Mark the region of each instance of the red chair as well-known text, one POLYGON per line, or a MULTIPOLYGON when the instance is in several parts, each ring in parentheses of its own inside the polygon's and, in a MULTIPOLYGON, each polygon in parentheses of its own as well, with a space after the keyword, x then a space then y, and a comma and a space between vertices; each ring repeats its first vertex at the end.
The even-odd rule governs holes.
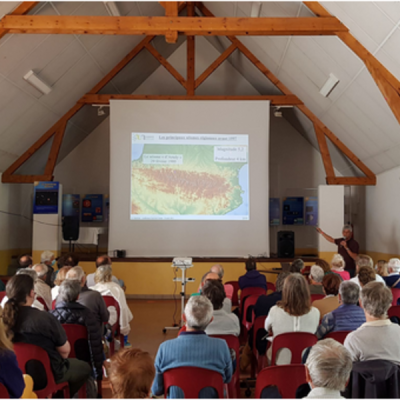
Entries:
POLYGON ((397 301, 400 297, 400 289, 396 288, 391 288, 392 293, 393 297, 392 306, 396 306, 397 305, 397 301))
POLYGON ((259 331, 261 330, 265 330, 265 321, 267 317, 268 316, 260 316, 255 319, 253 325, 253 346, 252 353, 253 351, 254 360, 257 364, 257 366, 256 367, 253 363, 252 370, 252 376, 254 376, 265 367, 266 359, 266 354, 259 354, 256 344, 257 344, 257 336, 259 331))
POLYGON ((0 384, 0 398, 3 399, 10 398, 9 392, 8 391, 6 387, 1 383, 0 384))
POLYGON ((48 307, 47 307, 46 303, 43 298, 39 297, 37 297, 36 300, 41 303, 44 307, 44 311, 49 311, 48 307))
POLYGON ((283 399, 295 399, 296 391, 300 385, 307 383, 306 379, 305 366, 300 364, 293 364, 291 365, 271 366, 262 370, 259 374, 256 381, 255 398, 261 398, 262 391, 267 387, 272 385, 276 385, 283 399))
POLYGON ((55 310, 56 306, 56 300, 58 299, 54 299, 52 302, 52 310, 55 310))
POLYGON ((247 315, 249 312, 249 308, 252 307, 254 308, 254 306, 260 296, 258 295, 249 295, 251 296, 247 296, 245 304, 242 315, 242 325, 248 330, 246 331, 250 330, 251 326, 253 325, 254 319, 254 315, 252 312, 252 316, 251 321, 247 321, 247 315))
MULTIPOLYGON (((91 364, 91 351, 89 347, 88 338, 88 334, 86 326, 75 324, 62 324, 63 327, 67 335, 68 340, 71 346, 71 350, 68 358, 76 358, 91 364)), ((79 398, 86 398, 86 383, 79 391, 79 398)), ((98 394, 102 396, 102 380, 97 378, 98 394)))
POLYGON ((389 308, 388 313, 389 318, 394 317, 398 317, 400 320, 400 305, 394 305, 389 308))
POLYGON ((21 343, 14 343, 14 351, 16 355, 19 367, 23 374, 27 374, 31 376, 35 383, 34 390, 38 397, 39 398, 45 398, 50 397, 61 389, 64 393, 64 398, 70 398, 69 387, 67 381, 56 385, 50 363, 49 357, 46 351, 40 347, 31 344, 21 343), (41 368, 38 368, 38 363, 42 364, 46 376, 44 376, 46 383, 45 387, 35 391, 35 387, 38 381, 43 379, 41 368), (35 361, 31 366, 29 365, 31 361, 35 361))
POLYGON ((331 338, 337 341, 342 344, 344 344, 344 342, 347 336, 351 331, 338 331, 334 332, 330 332, 325 338, 331 338))
POLYGON ((237 306, 239 305, 239 301, 238 294, 239 290, 240 290, 238 281, 230 281, 225 283, 226 285, 230 285, 234 288, 232 300, 232 306, 237 306))
POLYGON ((1 293, 0 291, 0 303, 6 295, 6 291, 2 291, 1 293))
POLYGON ((312 303, 317 300, 320 300, 326 297, 324 294, 311 294, 311 303, 312 303))
POLYGON ((240 300, 240 315, 242 315, 246 299, 248 297, 252 295, 258 295, 258 296, 266 294, 266 290, 264 288, 258 287, 247 287, 241 291, 240 300))
POLYGON ((234 349, 236 356, 236 368, 233 374, 231 381, 228 385, 228 390, 229 398, 240 398, 240 375, 239 356, 240 358, 239 351, 239 346, 240 348, 239 340, 236 336, 232 335, 210 335, 210 337, 219 338, 225 340, 227 344, 229 349, 234 349))
POLYGON ((291 352, 291 360, 290 364, 302 364, 302 354, 304 349, 311 347, 317 343, 317 337, 313 334, 305 332, 291 332, 289 333, 285 333, 278 335, 273 338, 272 347, 271 366, 276 365, 276 359, 278 351, 283 348, 288 348, 291 352))
POLYGON ((164 395, 166 399, 170 386, 176 386, 182 389, 185 398, 199 398, 199 394, 200 390, 206 387, 213 387, 217 392, 219 398, 224 398, 224 385, 222 375, 218 372, 206 369, 194 367, 179 367, 163 372, 164 388, 164 395))
POLYGON ((276 290, 275 284, 271 283, 272 282, 267 282, 267 291, 270 291, 275 292, 276 290))
MULTIPOLYGON (((111 328, 113 334, 113 338, 118 338, 119 336, 120 343, 120 347, 124 349, 124 337, 120 332, 120 327, 119 323, 120 317, 120 310, 119 303, 111 296, 103 296, 107 308, 112 306, 116 308, 117 312, 117 320, 116 322, 111 328)), ((113 339, 110 344, 110 356, 114 355, 115 349, 115 344, 113 339)))
POLYGON ((183 325, 178 332, 178 337, 182 332, 186 332, 186 325, 183 325))

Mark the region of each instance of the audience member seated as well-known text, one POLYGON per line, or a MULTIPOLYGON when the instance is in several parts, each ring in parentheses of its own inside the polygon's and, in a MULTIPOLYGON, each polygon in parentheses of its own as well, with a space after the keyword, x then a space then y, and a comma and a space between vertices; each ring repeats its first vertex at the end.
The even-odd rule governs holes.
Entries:
MULTIPOLYGON (((102 256, 97 257, 95 264, 96 264, 96 269, 101 266, 106 265, 108 265, 112 266, 112 261, 110 257, 106 255, 102 255, 102 256)), ((95 273, 92 273, 87 275, 86 280, 86 284, 88 288, 92 287, 96 284, 95 279, 95 273)), ((112 282, 115 282, 125 290, 124 283, 122 280, 118 280, 113 274, 112 278, 112 282)))
POLYGON ((81 287, 81 291, 77 302, 91 310, 94 315, 96 319, 98 330, 102 335, 104 331, 104 323, 108 322, 110 317, 110 313, 107 309, 106 305, 102 296, 98 291, 88 289, 86 285, 86 277, 83 269, 79 266, 70 269, 67 274, 66 279, 75 281, 79 282, 81 287))
POLYGON ((339 300, 340 306, 336 309, 324 316, 316 334, 319 340, 331 332, 342 331, 353 331, 359 328, 366 321, 364 312, 358 305, 360 291, 360 287, 352 281, 343 281, 339 287, 339 300))
POLYGON ((51 289, 52 300, 55 300, 57 297, 59 293, 60 287, 62 283, 66 278, 68 271, 72 268, 70 267, 63 267, 58 271, 56 279, 54 281, 55 286, 51 289))
POLYGON ((37 296, 43 299, 49 311, 52 309, 52 295, 50 286, 46 282, 48 270, 47 266, 43 264, 37 264, 32 267, 32 269, 37 272, 38 278, 35 284, 35 291, 37 296))
POLYGON ((325 274, 322 268, 314 264, 311 268, 309 276, 310 286, 309 284, 310 294, 324 294, 322 283, 325 274))
POLYGON ((205 331, 207 335, 232 335, 239 336, 240 332, 240 325, 238 317, 232 313, 228 313, 223 310, 223 302, 226 296, 225 294, 224 287, 219 280, 208 280, 203 287, 202 294, 210 300, 213 306, 213 319, 207 327, 205 331))
POLYGON ((289 271, 291 273, 301 273, 301 272, 304 268, 304 261, 301 259, 295 259, 291 264, 289 271))
POLYGON ((151 386, 155 376, 155 369, 153 359, 148 353, 136 348, 125 348, 120 350, 112 356, 110 360, 109 377, 113 398, 126 399, 131 399, 150 398, 151 386))
POLYGON ((75 395, 80 388, 87 380, 91 373, 91 369, 88 363, 75 359, 67 359, 70 352, 70 345, 67 339, 65 331, 55 317, 48 312, 40 311, 32 307, 35 295, 33 278, 25 274, 19 274, 11 278, 6 285, 6 291, 9 299, 4 307, 3 316, 3 320, 8 336, 15 342, 22 342, 36 345, 44 349, 48 353, 52 369, 56 383, 67 382, 69 383, 71 398, 75 395))
MULTIPOLYGON (((218 372, 222 375, 224 383, 229 383, 232 376, 232 361, 229 349, 225 341, 221 339, 212 338, 206 335, 204 331, 212 320, 213 310, 212 303, 204 296, 192 296, 187 303, 183 317, 186 325, 186 332, 182 332, 176 339, 169 340, 161 343, 157 353, 155 362, 156 376, 152 386, 152 391, 153 395, 160 396, 164 394, 164 386, 163 373, 168 370, 180 367, 195 367, 213 370, 218 372)), ((199 398, 217 398, 217 394, 213 388, 204 388, 200 393, 199 398)), ((171 387, 168 394, 168 398, 183 398, 183 393, 181 389, 176 387, 171 387)), ((197 376, 193 376, 194 381, 197 376)))
POLYGON ((52 275, 52 281, 54 282, 56 280, 58 273, 64 266, 65 259, 65 255, 62 255, 56 259, 57 270, 54 271, 52 275))
POLYGON ((358 273, 358 278, 360 285, 362 289, 367 283, 371 282, 376 281, 376 274, 373 268, 372 268, 368 266, 363 266, 365 267, 360 267, 358 273))
MULTIPOLYGON (((304 332, 315 333, 319 323, 320 315, 318 309, 311 306, 311 302, 309 286, 304 278, 301 274, 295 273, 290 275, 284 280, 282 295, 282 300, 277 303, 277 305, 272 307, 265 322, 265 329, 268 333, 270 337, 267 339, 272 341, 274 337, 280 334, 290 332, 304 332)), ((290 363, 290 351, 287 349, 281 349, 277 355, 277 365, 287 364, 290 363)), ((272 347, 267 351, 267 356, 270 361, 272 347)))
POLYGON ((33 261, 31 256, 27 254, 23 255, 19 258, 19 264, 20 268, 31 268, 33 264, 33 261))
POLYGON ((353 361, 386 360, 400 365, 400 326, 391 322, 388 318, 387 312, 391 305, 392 301, 392 294, 390 289, 379 282, 370 282, 364 286, 361 292, 360 304, 365 313, 366 323, 360 326, 356 331, 352 332, 347 336, 344 344, 351 354, 353 361))
POLYGON ((0 319, 0 366, 1 364, 0 373, 0 383, 5 386, 9 394, 10 398, 21 398, 24 390, 25 386, 24 380, 22 372, 19 368, 18 363, 16 357, 14 353, 12 344, 10 340, 6 334, 5 327, 0 319))
POLYGON ((339 275, 345 281, 350 279, 350 275, 348 271, 345 270, 345 261, 343 257, 339 254, 335 254, 331 262, 331 271, 339 275))
POLYGON ((378 260, 377 264, 375 266, 376 273, 380 275, 382 277, 386 277, 389 275, 388 270, 388 262, 387 264, 386 260, 378 260))
POLYGON ((52 278, 53 276, 54 270, 53 266, 54 266, 56 262, 54 253, 50 251, 44 251, 41 255, 41 264, 47 265, 48 271, 46 275, 46 282, 51 288, 54 286, 52 278))
POLYGON ((388 265, 388 271, 389 275, 383 278, 386 284, 389 288, 395 288, 400 289, 400 259, 396 258, 393 258, 389 260, 388 265))
POLYGON ((322 259, 318 259, 315 261, 315 265, 321 267, 324 272, 325 275, 331 273, 332 273, 331 267, 330 266, 328 262, 322 259))
POLYGON ((68 266, 73 267, 78 266, 80 260, 78 255, 74 253, 69 253, 64 256, 63 265, 64 266, 68 266))
POLYGON ((338 308, 340 304, 338 294, 340 285, 342 281, 339 275, 335 274, 328 274, 323 277, 322 284, 324 292, 327 296, 324 298, 319 300, 315 300, 312 304, 312 306, 318 309, 320 313, 321 318, 327 314, 338 308))
MULTIPOLYGON (((92 290, 96 290, 103 296, 112 296, 119 303, 120 311, 120 316, 119 323, 121 334, 127 336, 131 330, 130 321, 134 318, 126 302, 125 294, 120 285, 112 281, 112 267, 109 265, 103 265, 98 267, 95 277, 96 285, 92 287, 92 290)), ((114 325, 117 321, 117 314, 114 307, 110 307, 110 316, 109 321, 110 325, 114 325)))
MULTIPOLYGON (((360 282, 358 277, 359 269, 362 267, 369 267, 373 268, 373 264, 372 260, 369 256, 363 255, 359 255, 356 260, 356 276, 350 279, 352 280, 349 280, 357 284, 361 287, 360 282)), ((383 283, 385 283, 384 279, 379 275, 376 275, 376 281, 383 283)))
POLYGON ((319 342, 311 348, 309 355, 305 364, 306 368, 306 378, 311 388, 310 393, 304 398, 343 398, 340 392, 344 391, 349 381, 352 368, 352 361, 351 356, 344 346, 338 342, 332 339, 326 339, 319 342))
POLYGON ((253 287, 259 287, 267 290, 267 281, 265 275, 262 274, 256 269, 257 267, 256 261, 252 259, 247 259, 245 265, 246 270, 246 274, 240 277, 238 281, 240 289, 242 290, 246 288, 253 287))
POLYGON ((94 315, 89 309, 77 302, 81 289, 80 282, 73 280, 65 280, 61 285, 57 303, 55 310, 50 311, 61 324, 73 324, 82 325, 87 328, 91 362, 93 369, 95 379, 102 379, 102 368, 104 357, 102 341, 102 335, 98 328, 98 324, 94 315))

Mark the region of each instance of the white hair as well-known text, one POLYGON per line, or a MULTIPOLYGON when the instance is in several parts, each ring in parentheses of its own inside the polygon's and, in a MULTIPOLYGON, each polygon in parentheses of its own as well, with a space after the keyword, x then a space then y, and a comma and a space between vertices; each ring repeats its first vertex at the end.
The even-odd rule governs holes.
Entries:
POLYGON ((357 304, 359 299, 360 293, 360 287, 356 283, 349 281, 345 281, 340 284, 339 289, 339 293, 341 297, 343 304, 357 304))
POLYGON ((28 268, 23 268, 25 269, 19 269, 16 274, 17 275, 23 275, 21 274, 29 275, 33 280, 35 284, 38 278, 38 275, 36 271, 32 269, 28 268))
POLYGON ((81 287, 78 281, 74 280, 64 280, 60 286, 59 295, 60 302, 61 301, 66 302, 73 302, 77 300, 81 290, 81 287))
POLYGON ((353 230, 353 229, 351 225, 347 224, 345 226, 344 224, 342 231, 347 230, 349 230, 351 233, 353 230))
POLYGON ((331 264, 332 268, 336 270, 342 270, 344 269, 346 264, 344 259, 342 255, 338 254, 335 254, 332 259, 331 264))
POLYGON ((205 330, 207 326, 210 322, 213 316, 213 306, 211 302, 207 297, 202 295, 198 296, 191 296, 185 307, 185 311, 186 323, 188 327, 193 329, 200 330, 205 330))
POLYGON ((33 270, 37 272, 38 277, 41 278, 45 276, 48 273, 48 269, 47 265, 40 263, 39 264, 35 264, 32 268, 33 270))
POLYGON ((44 263, 52 260, 54 257, 55 256, 53 252, 46 250, 41 255, 41 263, 44 263))
POLYGON ((111 265, 103 265, 98 267, 95 273, 95 283, 97 283, 102 282, 102 283, 106 282, 110 282, 112 279, 112 269, 111 265))
POLYGON ((321 267, 317 265, 313 265, 311 268, 310 273, 311 278, 318 283, 322 283, 323 278, 325 273, 324 274, 324 270, 321 267))
POLYGON ((81 267, 79 266, 77 266, 72 268, 67 272, 66 279, 69 280, 75 280, 81 282, 82 279, 85 274, 85 273, 81 267))
POLYGON ((400 270, 400 259, 396 258, 393 258, 389 260, 388 264, 388 268, 391 268, 393 271, 398 273, 400 270))
POLYGON ((361 300, 363 308, 368 314, 376 318, 386 318, 388 309, 390 308, 393 300, 393 296, 391 290, 384 284, 377 281, 373 281, 368 283, 362 288, 361 295, 361 300))
POLYGON ((217 273, 220 279, 222 280, 224 275, 224 271, 223 267, 219 264, 216 264, 211 267, 210 272, 212 272, 217 273))
POLYGON ((311 380, 315 387, 327 388, 329 389, 343 391, 350 376, 352 369, 352 359, 348 350, 340 343, 333 339, 325 339, 320 341, 312 347, 309 355, 305 364, 308 369, 311 380))

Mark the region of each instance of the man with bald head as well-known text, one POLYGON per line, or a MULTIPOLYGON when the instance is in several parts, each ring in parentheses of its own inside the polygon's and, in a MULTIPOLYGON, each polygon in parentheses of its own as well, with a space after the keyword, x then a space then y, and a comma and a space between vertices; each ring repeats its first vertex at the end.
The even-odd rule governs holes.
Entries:
POLYGON ((52 299, 51 290, 50 286, 46 282, 48 270, 47 266, 44 264, 36 264, 31 268, 37 273, 38 277, 37 281, 35 285, 35 291, 38 297, 42 298, 46 305, 48 310, 52 310, 52 299))
POLYGON ((220 279, 221 280, 222 280, 224 275, 224 271, 223 267, 219 264, 216 264, 211 267, 210 272, 217 273, 220 279))
POLYGON ((20 267, 23 268, 31 268, 33 264, 32 257, 29 255, 25 254, 20 257, 18 262, 20 267))
MULTIPOLYGON (((96 269, 101 266, 106 265, 112 265, 112 261, 110 257, 107 255, 102 255, 96 258, 96 269)), ((96 283, 94 279, 95 275, 95 273, 93 273, 86 276, 86 284, 88 288, 94 287, 96 283)), ((122 280, 118 280, 113 274, 112 279, 112 281, 116 283, 122 287, 125 291, 124 283, 122 280)))

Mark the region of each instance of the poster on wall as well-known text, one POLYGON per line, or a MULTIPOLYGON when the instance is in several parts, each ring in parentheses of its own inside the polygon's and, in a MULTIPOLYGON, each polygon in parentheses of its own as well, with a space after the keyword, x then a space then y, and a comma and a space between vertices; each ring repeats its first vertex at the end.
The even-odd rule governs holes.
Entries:
POLYGON ((304 197, 287 197, 283 199, 283 215, 282 219, 283 225, 304 225, 304 197))
POLYGON ((313 226, 317 226, 318 224, 318 198, 316 197, 306 197, 305 200, 305 224, 308 225, 313 226))
POLYGON ((279 226, 280 222, 280 199, 278 198, 270 198, 269 201, 269 218, 270 222, 269 225, 272 226, 279 226))
POLYGON ((63 196, 62 209, 62 216, 72 217, 74 216, 79 217, 80 201, 80 195, 78 194, 64 194, 63 196))
POLYGON ((86 195, 82 200, 82 222, 103 222, 103 194, 93 194, 91 195, 86 195))
POLYGON ((34 199, 33 210, 33 214, 57 214, 58 212, 59 186, 59 182, 45 181, 40 182, 34 182, 34 194, 33 201, 34 199))

